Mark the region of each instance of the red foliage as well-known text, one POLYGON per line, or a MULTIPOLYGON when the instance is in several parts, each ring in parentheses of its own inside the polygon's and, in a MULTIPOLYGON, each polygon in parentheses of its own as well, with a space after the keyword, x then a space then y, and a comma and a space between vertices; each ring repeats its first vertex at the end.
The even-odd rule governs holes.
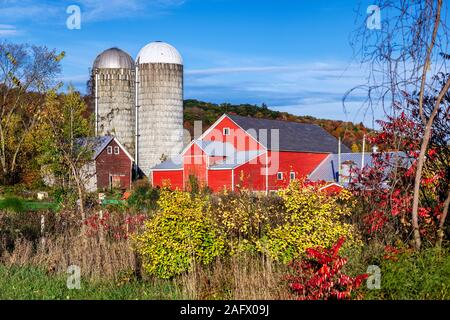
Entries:
POLYGON ((368 276, 367 274, 362 274, 355 277, 351 277, 342 273, 343 266, 347 263, 347 259, 339 256, 338 253, 345 240, 344 238, 340 238, 330 249, 320 248, 310 248, 306 250, 308 258, 300 261, 295 260, 288 265, 293 271, 293 275, 287 276, 290 289, 299 300, 322 300, 335 299, 339 300, 351 298, 352 292, 357 289, 368 276))
POLYGON ((127 239, 129 235, 137 230, 142 225, 146 218, 146 215, 142 214, 134 215, 129 215, 125 217, 119 214, 113 216, 107 212, 104 212, 102 219, 98 213, 92 215, 83 222, 87 227, 86 232, 88 236, 94 236, 98 234, 101 229, 109 235, 118 240, 121 239, 127 239))

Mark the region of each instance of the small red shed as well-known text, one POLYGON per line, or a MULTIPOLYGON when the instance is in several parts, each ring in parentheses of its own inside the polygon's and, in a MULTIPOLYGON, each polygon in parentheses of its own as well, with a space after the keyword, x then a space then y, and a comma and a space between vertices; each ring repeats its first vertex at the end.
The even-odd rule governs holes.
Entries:
POLYGON ((92 177, 86 186, 89 191, 102 190, 115 188, 125 190, 131 188, 134 161, 133 157, 128 152, 118 140, 118 139, 112 136, 99 136, 101 137, 89 138, 89 142, 83 142, 84 146, 88 144, 93 150, 92 161, 87 167, 90 168, 84 171, 89 173, 92 177))

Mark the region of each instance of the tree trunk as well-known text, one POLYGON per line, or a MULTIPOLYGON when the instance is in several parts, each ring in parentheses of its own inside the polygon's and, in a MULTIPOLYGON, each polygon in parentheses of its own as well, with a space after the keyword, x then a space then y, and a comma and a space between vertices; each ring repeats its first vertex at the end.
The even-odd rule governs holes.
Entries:
POLYGON ((418 211, 420 191, 420 186, 422 177, 423 165, 424 167, 426 153, 431 135, 431 131, 434 119, 436 115, 440 108, 441 102, 450 87, 450 77, 441 90, 437 98, 432 112, 425 127, 424 136, 422 140, 420 153, 417 161, 417 165, 415 178, 414 193, 413 202, 412 217, 412 221, 414 233, 414 238, 415 246, 416 250, 420 250, 421 246, 421 239, 419 226, 418 219, 418 211))
POLYGON ((444 227, 449 208, 450 200, 450 189, 449 189, 447 197, 444 203, 443 212, 441 218, 440 216, 440 220, 438 234, 437 246, 440 247, 442 246, 442 242, 444 237, 444 227))

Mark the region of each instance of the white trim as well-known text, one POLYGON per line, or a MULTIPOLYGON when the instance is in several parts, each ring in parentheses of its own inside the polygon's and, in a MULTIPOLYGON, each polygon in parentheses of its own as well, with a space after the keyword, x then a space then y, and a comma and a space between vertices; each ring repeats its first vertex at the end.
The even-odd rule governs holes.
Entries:
POLYGON ((240 126, 234 121, 229 117, 228 116, 227 114, 224 114, 227 118, 242 130, 250 137, 259 145, 265 150, 268 150, 268 148, 267 148, 260 142, 254 137, 250 134, 244 129, 240 126))
POLYGON ((129 154, 125 147, 120 143, 118 139, 114 137, 114 139, 113 139, 119 146, 129 158, 130 160, 134 162, 134 158, 132 157, 130 153, 129 154))
POLYGON ((231 189, 234 193, 234 169, 231 169, 231 185, 232 183, 231 188, 231 189))
POLYGON ((228 127, 224 127, 222 131, 223 135, 226 136, 230 135, 230 128, 228 127))
POLYGON ((334 185, 339 187, 343 189, 345 188, 341 185, 335 182, 331 182, 333 183, 330 183, 318 189, 320 190, 320 191, 324 189, 334 185))
POLYGON ((157 169, 151 169, 152 173, 154 171, 179 171, 183 170, 183 168, 175 169, 161 169, 155 168, 157 169))
MULTIPOLYGON (((113 154, 113 147, 108 145, 106 145, 107 153, 109 155, 113 154)), ((103 150, 101 150, 98 154, 100 155, 103 150)))
POLYGON ((284 180, 283 179, 284 177, 284 173, 282 172, 277 172, 276 176, 278 181, 284 180), (279 178, 279 174, 281 174, 281 178, 279 178))
POLYGON ((209 132, 213 130, 215 126, 223 120, 223 118, 228 117, 226 116, 228 115, 224 114, 218 119, 203 133, 195 140, 202 140, 209 132))
POLYGON ((265 153, 266 159, 266 175, 265 179, 266 185, 266 195, 268 195, 269 189, 269 181, 268 166, 268 162, 269 158, 267 149, 265 153))
POLYGON ((114 155, 119 155, 120 153, 120 147, 118 146, 114 146, 114 155))

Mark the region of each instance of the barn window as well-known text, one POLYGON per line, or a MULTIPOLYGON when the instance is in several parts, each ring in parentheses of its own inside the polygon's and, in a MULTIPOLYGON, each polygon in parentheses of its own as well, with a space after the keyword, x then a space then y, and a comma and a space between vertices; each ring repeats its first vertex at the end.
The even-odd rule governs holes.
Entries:
POLYGON ((295 172, 290 172, 290 179, 291 181, 295 180, 296 176, 295 172))
POLYGON ((108 146, 107 149, 107 154, 112 154, 112 146, 108 146))
POLYGON ((277 175, 277 180, 283 180, 283 173, 282 172, 278 172, 277 175))
POLYGON ((223 129, 223 135, 230 135, 230 128, 226 128, 228 127, 224 128, 223 129))
POLYGON ((114 154, 117 155, 119 154, 119 148, 120 147, 116 146, 114 148, 114 154))

